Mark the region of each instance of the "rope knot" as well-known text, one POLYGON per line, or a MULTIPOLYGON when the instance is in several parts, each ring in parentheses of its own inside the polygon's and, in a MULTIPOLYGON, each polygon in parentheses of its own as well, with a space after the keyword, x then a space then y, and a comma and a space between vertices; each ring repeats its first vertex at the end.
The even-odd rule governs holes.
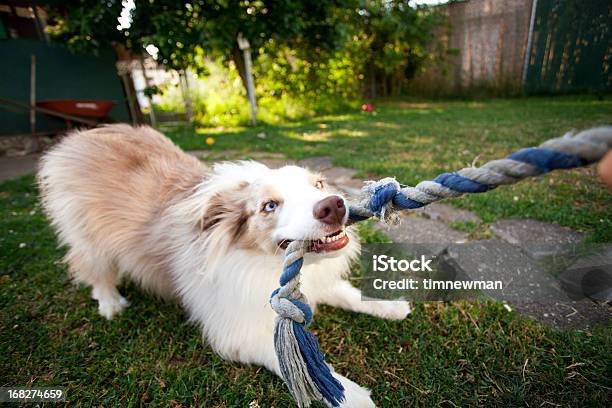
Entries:
POLYGON ((294 298, 292 293, 286 296, 282 296, 282 287, 273 292, 269 301, 272 308, 280 317, 290 319, 295 322, 304 325, 308 325, 312 320, 312 311, 308 305, 306 297, 298 291, 297 298, 294 298))
POLYGON ((400 192, 401 186, 394 177, 388 177, 377 181, 366 181, 362 191, 366 196, 363 205, 369 209, 376 216, 385 223, 390 224, 395 224, 399 223, 399 217, 397 213, 397 209, 393 206, 393 201, 400 192))
POLYGON ((299 276, 303 263, 303 257, 307 250, 308 246, 306 242, 300 241, 293 241, 288 246, 285 252, 285 258, 283 268, 283 272, 280 278, 281 287, 275 290, 271 295, 270 304, 274 311, 281 317, 290 319, 299 324, 308 325, 312 319, 312 312, 309 306, 306 297, 299 291, 299 276))

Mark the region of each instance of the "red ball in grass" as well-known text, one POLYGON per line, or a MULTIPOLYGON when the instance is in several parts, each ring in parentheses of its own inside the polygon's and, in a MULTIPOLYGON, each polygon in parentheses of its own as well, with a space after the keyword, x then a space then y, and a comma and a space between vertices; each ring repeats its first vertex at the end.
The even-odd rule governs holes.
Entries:
POLYGON ((369 113, 374 111, 374 107, 373 104, 369 103, 366 103, 361 106, 363 112, 369 113))

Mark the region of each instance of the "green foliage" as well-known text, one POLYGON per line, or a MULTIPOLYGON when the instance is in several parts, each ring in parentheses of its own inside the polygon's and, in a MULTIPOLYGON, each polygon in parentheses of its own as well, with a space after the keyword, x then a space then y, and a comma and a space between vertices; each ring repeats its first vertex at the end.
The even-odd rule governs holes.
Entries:
POLYGON ((117 17, 121 9, 121 1, 70 0, 58 3, 52 2, 56 24, 50 27, 50 32, 58 39, 81 51, 88 51, 118 43, 140 54, 148 44, 158 48, 158 60, 168 68, 179 70, 189 68, 199 74, 206 74, 205 59, 232 63, 245 84, 245 66, 236 39, 240 32, 250 42, 257 79, 264 84, 261 93, 291 100, 298 98, 307 105, 313 96, 338 100, 350 100, 363 92, 365 79, 372 96, 376 95, 376 87, 384 89, 383 94, 398 92, 404 79, 411 77, 423 64, 432 60, 428 47, 433 39, 433 29, 444 21, 435 9, 410 7, 407 1, 369 0, 340 0, 329 2, 314 0, 299 1, 287 0, 263 0, 231 2, 220 0, 200 0, 186 3, 169 0, 152 0, 136 3, 130 27, 117 31, 117 17))
POLYGON ((445 19, 437 9, 427 7, 413 8, 405 1, 369 0, 360 2, 355 14, 350 15, 353 41, 361 43, 362 76, 367 93, 370 97, 395 95, 399 94, 406 79, 412 78, 425 63, 433 63, 439 57, 433 30, 444 25, 445 19))
POLYGON ((118 24, 118 18, 122 9, 122 0, 95 1, 91 0, 49 0, 38 3, 44 5, 52 18, 50 25, 45 28, 56 41, 66 44, 72 49, 79 52, 91 52, 95 53, 102 48, 106 48, 116 42, 121 43, 127 41, 127 36, 116 28, 118 24))
MULTIPOLYGON (((191 79, 191 92, 194 109, 194 118, 197 126, 234 126, 248 124, 250 117, 250 108, 245 99, 246 92, 243 86, 237 71, 233 64, 225 66, 219 62, 208 61, 205 66, 208 74, 191 79)), ((282 84, 274 79, 274 75, 268 75, 262 72, 261 77, 257 73, 256 82, 256 92, 258 96, 258 121, 269 124, 279 124, 287 121, 304 119, 313 116, 318 113, 326 113, 335 112, 354 106, 344 98, 338 98, 332 94, 323 92, 319 95, 313 90, 301 93, 282 89, 282 84)), ((161 102, 155 106, 157 110, 173 112, 184 112, 184 106, 183 96, 179 87, 168 85, 161 96, 161 102)), ((300 81, 291 81, 292 85, 300 81)))
POLYGON ((51 1, 47 3, 55 18, 57 23, 50 28, 50 32, 76 49, 86 51, 108 46, 112 43, 120 43, 140 54, 146 45, 153 44, 159 49, 160 62, 172 69, 201 69, 202 56, 231 60, 235 55, 237 48, 236 38, 240 32, 248 39, 254 49, 258 49, 268 41, 321 52, 333 48, 338 38, 336 26, 331 18, 336 5, 330 2, 321 2, 316 0, 294 1, 290 0, 256 1, 195 0, 187 3, 173 0, 149 0, 145 2, 136 2, 136 6, 131 12, 131 26, 119 31, 117 19, 122 9, 121 0, 70 0, 62 2, 51 1))
POLYGON ((303 98, 306 102, 326 97, 340 102, 354 99, 359 96, 360 83, 359 79, 360 69, 358 58, 359 45, 350 43, 342 50, 328 54, 323 58, 314 61, 302 58, 299 51, 285 47, 280 47, 274 43, 270 43, 265 47, 259 50, 258 64, 255 68, 256 82, 261 91, 273 96, 286 95, 303 98))

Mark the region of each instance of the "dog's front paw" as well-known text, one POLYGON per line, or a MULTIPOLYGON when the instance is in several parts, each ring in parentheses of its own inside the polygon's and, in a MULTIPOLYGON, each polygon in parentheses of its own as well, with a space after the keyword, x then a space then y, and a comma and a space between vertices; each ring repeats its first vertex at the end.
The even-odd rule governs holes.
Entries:
POLYGON ((347 378, 338 376, 344 388, 344 399, 340 406, 342 408, 375 408, 376 406, 370 396, 371 392, 367 389, 360 386, 347 378))
POLYGON ((377 302, 375 314, 376 315, 382 318, 390 320, 402 320, 406 318, 411 312, 411 307, 409 302, 405 301, 380 301, 377 302))
POLYGON ((376 405, 370 397, 370 392, 365 389, 362 389, 367 392, 359 393, 354 393, 349 395, 345 395, 345 399, 340 406, 342 408, 376 408, 376 405))
POLYGON ((112 320, 114 316, 122 312, 129 304, 127 300, 121 296, 117 298, 104 298, 99 300, 99 305, 98 309, 100 314, 108 320, 112 320))

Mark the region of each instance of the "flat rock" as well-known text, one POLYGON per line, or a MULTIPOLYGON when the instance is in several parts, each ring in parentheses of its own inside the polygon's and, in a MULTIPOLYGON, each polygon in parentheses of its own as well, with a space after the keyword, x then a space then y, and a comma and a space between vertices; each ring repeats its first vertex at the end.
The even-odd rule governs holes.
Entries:
POLYGON ((521 314, 554 326, 566 328, 589 328, 596 324, 608 322, 612 316, 608 308, 585 298, 573 299, 561 287, 560 282, 547 272, 540 263, 526 254, 521 248, 500 240, 491 240, 475 241, 464 244, 453 244, 448 246, 446 255, 448 261, 463 275, 475 280, 495 281, 499 280, 503 282, 503 291, 484 291, 486 295, 509 304, 521 314))
POLYGON ((276 169, 289 165, 295 165, 298 163, 297 162, 293 160, 283 159, 275 159, 271 158, 273 159, 261 159, 257 160, 272 169, 276 169))
POLYGON ((354 179, 354 177, 357 172, 357 170, 349 168, 341 167, 332 167, 321 171, 321 172, 331 184, 341 184, 350 180, 354 179))
POLYGON ((329 183, 335 186, 349 195, 349 198, 355 199, 361 195, 361 189, 363 186, 363 181, 359 179, 353 179, 343 180, 339 183, 329 183))
POLYGON ((482 221, 477 215, 470 211, 452 206, 447 204, 437 203, 432 203, 416 211, 429 219, 442 221, 446 223, 461 222, 471 222, 479 225, 482 221))
POLYGON ((535 259, 540 259, 566 251, 568 247, 575 245, 585 240, 586 234, 555 224, 528 219, 506 219, 495 222, 491 225, 490 230, 497 236, 508 243, 520 246, 528 254, 535 259))
POLYGON ((320 157, 314 157, 301 160, 298 163, 299 166, 305 167, 313 171, 322 171, 327 170, 333 167, 333 163, 331 158, 326 156, 322 156, 320 157))
POLYGON ((387 225, 380 223, 376 223, 376 228, 387 235, 393 241, 399 243, 407 243, 428 244, 430 253, 441 253, 450 243, 466 242, 468 238, 468 234, 452 229, 442 222, 415 216, 402 216, 401 221, 399 225, 387 225))
POLYGON ((37 165, 40 154, 31 154, 33 155, 19 156, 8 156, 0 157, 0 181, 3 181, 19 177, 36 172, 37 165))

